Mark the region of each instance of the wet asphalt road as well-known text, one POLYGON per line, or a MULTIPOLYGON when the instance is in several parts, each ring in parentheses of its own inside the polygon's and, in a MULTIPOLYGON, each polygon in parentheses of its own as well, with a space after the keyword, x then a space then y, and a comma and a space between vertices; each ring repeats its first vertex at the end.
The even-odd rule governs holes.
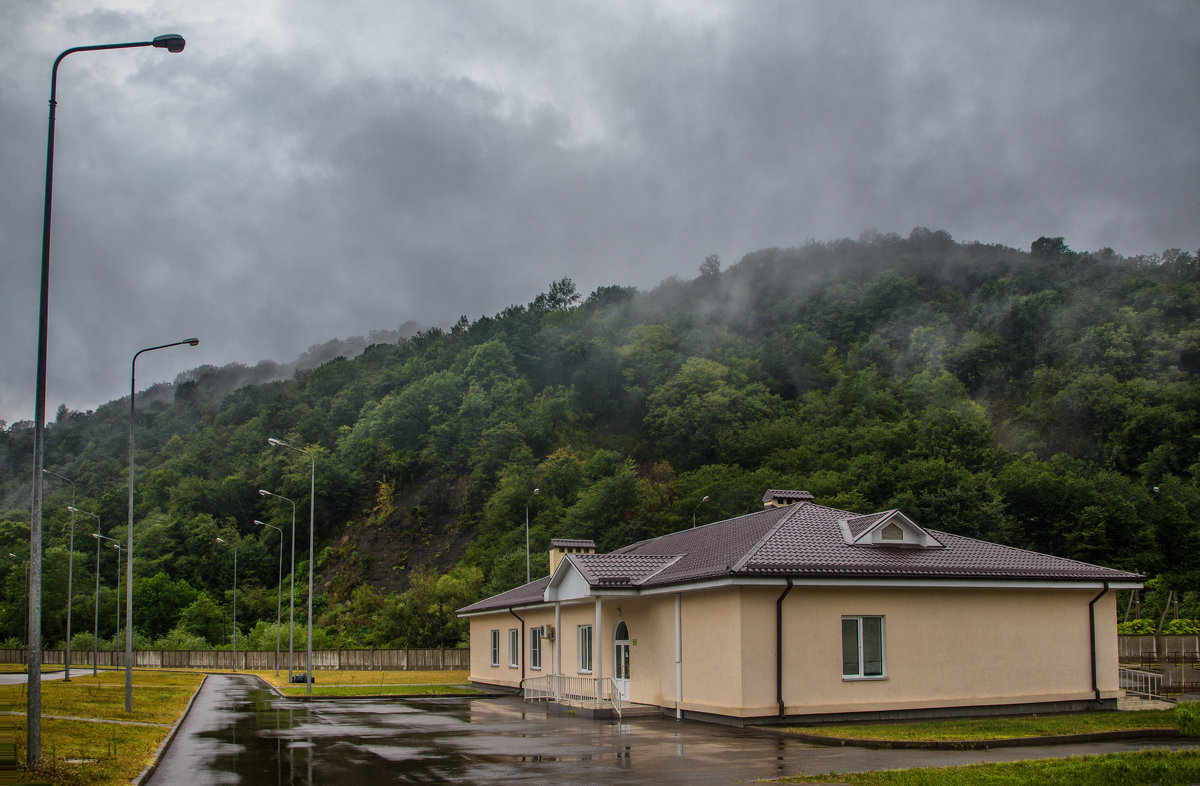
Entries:
POLYGON ((252 676, 211 675, 148 783, 152 786, 187 784, 514 783, 679 784, 722 784, 801 773, 810 774, 1053 757, 1154 747, 1190 747, 1182 744, 1136 742, 1011 748, 988 751, 883 751, 813 746, 768 731, 746 730, 656 717, 614 721, 596 721, 555 714, 513 698, 491 699, 322 700, 311 703, 278 698, 252 676))

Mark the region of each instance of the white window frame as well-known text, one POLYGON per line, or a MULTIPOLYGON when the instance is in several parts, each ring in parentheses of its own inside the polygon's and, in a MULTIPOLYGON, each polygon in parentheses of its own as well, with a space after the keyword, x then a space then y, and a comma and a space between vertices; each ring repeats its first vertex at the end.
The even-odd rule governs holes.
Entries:
POLYGON ((577 629, 578 673, 592 673, 593 661, 593 629, 591 625, 578 625, 577 629))
POLYGON ((541 670, 542 666, 541 649, 541 626, 535 626, 529 629, 530 635, 528 661, 531 670, 541 670))
POLYGON ((490 665, 493 667, 499 667, 500 663, 500 642, 499 629, 492 629, 490 632, 490 665))
POLYGON ((887 680, 886 621, 884 615, 843 615, 841 619, 842 631, 842 677, 844 681, 887 680), (879 655, 880 669, 878 674, 866 674, 866 656, 864 640, 864 620, 877 620, 879 625, 879 655), (856 625, 857 667, 856 672, 846 673, 846 650, 844 638, 845 624, 853 621, 856 625))
POLYGON ((518 628, 508 628, 509 650, 509 662, 508 664, 510 668, 519 668, 520 664, 520 637, 518 628))

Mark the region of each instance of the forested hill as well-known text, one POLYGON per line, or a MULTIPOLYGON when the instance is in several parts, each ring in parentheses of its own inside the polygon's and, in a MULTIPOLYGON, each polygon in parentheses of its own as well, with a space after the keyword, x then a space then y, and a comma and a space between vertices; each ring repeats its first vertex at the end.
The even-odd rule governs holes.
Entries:
MULTIPOLYGON (((808 489, 823 504, 861 512, 900 508, 924 526, 1156 575, 1156 587, 1191 591, 1200 582, 1200 261, 1178 250, 1137 258, 1071 251, 1061 238, 1040 238, 1027 250, 954 241, 947 233, 916 229, 907 238, 886 235, 754 252, 726 270, 711 256, 692 280, 669 280, 648 293, 611 285, 584 296, 565 278, 526 304, 330 361, 283 382, 229 388, 230 370, 206 368, 176 382, 171 395, 139 403, 135 610, 140 642, 220 640, 219 615, 230 588, 231 558, 214 539, 239 540, 239 623, 252 636, 274 620, 280 543, 291 541, 292 507, 259 488, 297 502, 297 592, 306 580, 310 464, 304 456, 266 443, 273 436, 316 455, 317 645, 450 645, 461 635, 452 608, 525 581, 525 513, 529 506, 534 576, 544 575, 550 537, 593 537, 603 551, 698 523, 756 510, 765 488, 808 489)), ((127 402, 113 402, 87 414, 62 411, 46 431, 46 467, 77 482, 77 507, 98 514, 104 534, 125 540, 127 402)), ((27 554, 32 426, 21 422, 0 430, 0 553, 27 554)), ((62 636, 69 486, 46 478, 46 641, 62 636)), ((75 607, 78 620, 91 614, 95 521, 76 520, 75 607)), ((21 562, 0 564, 6 598, 0 636, 20 636, 21 562)), ((110 585, 115 555, 104 554, 100 582, 110 585)))

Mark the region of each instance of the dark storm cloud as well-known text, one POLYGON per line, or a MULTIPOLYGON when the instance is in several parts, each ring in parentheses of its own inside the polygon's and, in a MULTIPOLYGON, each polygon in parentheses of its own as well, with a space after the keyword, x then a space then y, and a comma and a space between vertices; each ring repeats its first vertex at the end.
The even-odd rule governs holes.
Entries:
POLYGON ((149 0, 105 4, 105 9, 27 1, 6 5, 0 25, 0 164, 7 186, 0 195, 3 278, 0 288, 0 416, 10 421, 30 415, 49 63, 65 47, 180 31, 190 42, 182 55, 142 50, 74 55, 65 62, 60 91, 52 292, 49 406, 93 407, 126 391, 129 357, 139 348, 196 334, 202 345, 138 361, 146 385, 201 363, 287 361, 327 339, 488 314, 531 299, 554 279, 570 275, 584 292, 607 283, 650 287, 670 275, 690 276, 709 252, 731 261, 756 248, 923 226, 946 229, 959 239, 1025 246, 1040 234, 1063 235, 1074 248, 1139 253, 1200 246, 1197 128, 1200 25, 1192 3, 634 3, 316 3, 249 6, 219 0, 192 11, 149 0))

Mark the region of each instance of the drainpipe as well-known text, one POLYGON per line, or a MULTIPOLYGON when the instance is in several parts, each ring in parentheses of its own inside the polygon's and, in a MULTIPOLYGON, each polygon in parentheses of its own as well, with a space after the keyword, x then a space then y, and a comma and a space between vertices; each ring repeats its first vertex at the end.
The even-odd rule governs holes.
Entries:
POLYGON ((1096 701, 1101 702, 1100 690, 1098 686, 1098 659, 1096 637, 1095 605, 1109 590, 1109 582, 1105 581, 1101 592, 1089 602, 1089 618, 1091 638, 1091 671, 1092 687, 1096 701))
POLYGON ((681 593, 674 593, 674 608, 675 614, 674 618, 675 632, 675 677, 676 687, 675 716, 677 720, 681 720, 682 684, 682 655, 681 632, 681 593))
POLYGON ((508 607, 508 612, 517 619, 521 624, 521 628, 519 649, 521 666, 521 680, 520 687, 523 695, 523 685, 525 678, 526 661, 525 648, 525 640, 526 636, 525 625, 525 621, 518 615, 514 612, 512 607, 508 607))
POLYGON ((787 581, 787 588, 778 598, 776 604, 776 649, 777 669, 776 667, 778 713, 781 718, 786 715, 783 693, 783 635, 782 626, 783 622, 782 605, 784 600, 793 588, 793 580, 789 577, 787 581))

